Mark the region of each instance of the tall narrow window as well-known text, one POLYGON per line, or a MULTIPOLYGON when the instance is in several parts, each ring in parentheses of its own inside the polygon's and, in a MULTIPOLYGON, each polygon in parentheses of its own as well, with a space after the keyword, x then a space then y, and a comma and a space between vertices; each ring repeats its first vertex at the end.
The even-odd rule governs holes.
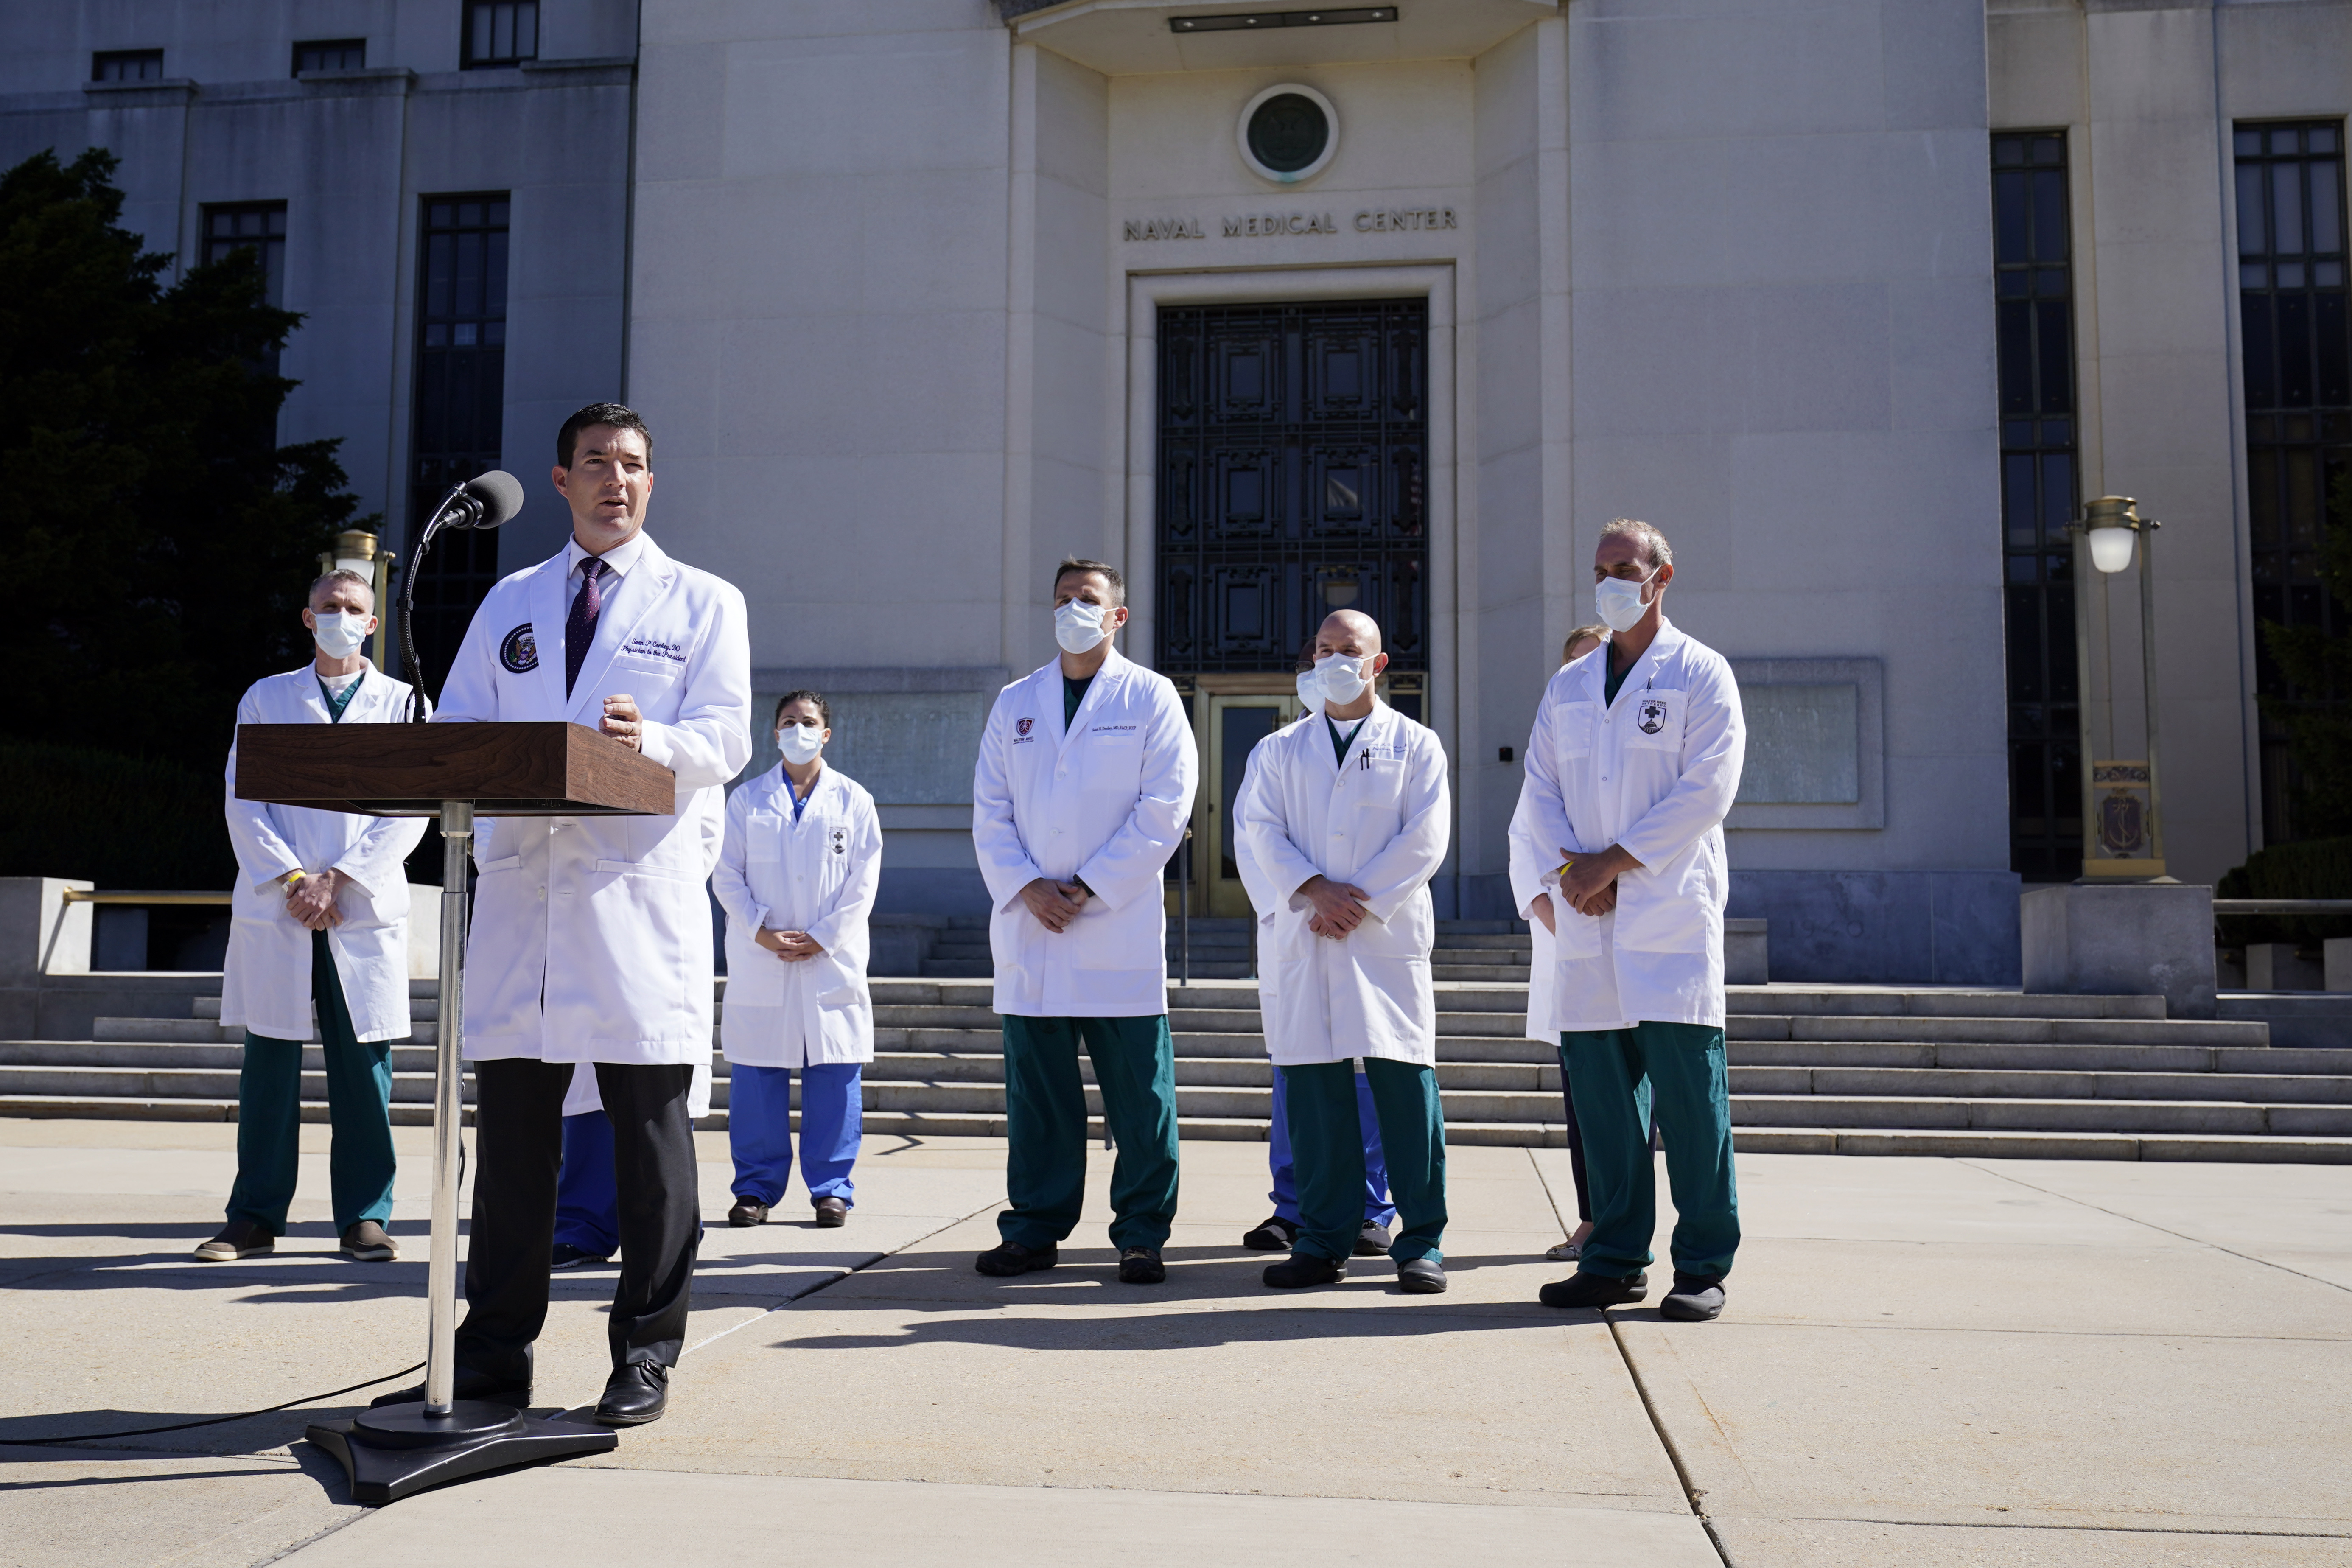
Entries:
POLYGON ((206 205, 203 211, 203 261, 207 264, 217 262, 241 249, 254 252, 264 275, 266 301, 273 306, 283 306, 284 258, 287 228, 287 205, 283 201, 206 205))
POLYGON ((538 57, 538 0, 467 0, 465 16, 464 66, 469 68, 510 66, 538 57))
MULTIPOLYGON (((411 473, 413 559, 415 536, 452 486, 498 466, 501 457, 509 200, 503 193, 425 197, 420 250, 416 369, 411 473)), ((415 584, 416 639, 425 683, 436 693, 475 609, 497 578, 496 532, 460 531, 438 538, 415 584)))
POLYGON ((356 70, 364 68, 366 46, 364 38, 298 42, 293 46, 292 73, 298 76, 307 71, 324 70, 356 70))
POLYGON ((163 76, 163 51, 159 49, 98 52, 92 56, 92 80, 96 82, 121 82, 162 79, 163 76))
POLYGON ((2082 852, 2081 767, 2073 552, 2065 529, 2078 504, 2066 142, 2063 132, 1999 133, 1992 140, 1998 372, 2004 560, 2012 868, 2028 882, 2070 880, 2079 875, 2082 852))
MULTIPOLYGON (((2326 528, 2347 520, 2329 515, 2338 480, 2352 468, 2352 339, 2347 333, 2342 123, 2332 121, 2236 126, 2234 134, 2253 608, 2258 621, 2336 632, 2345 628, 2346 607, 2332 601, 2320 577, 2319 548, 2326 528)), ((2338 704, 2347 693, 2300 690, 2288 681, 2258 640, 2257 687, 2268 699, 2260 720, 2264 842, 2282 844, 2298 836, 2292 805, 2296 784, 2281 704, 2338 704)))

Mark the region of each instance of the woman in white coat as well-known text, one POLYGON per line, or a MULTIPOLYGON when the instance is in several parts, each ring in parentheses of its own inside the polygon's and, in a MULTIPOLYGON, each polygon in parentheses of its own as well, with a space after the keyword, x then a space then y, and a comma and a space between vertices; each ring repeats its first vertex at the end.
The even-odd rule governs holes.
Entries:
POLYGON ((786 1190, 793 1157, 790 1121, 792 1078, 801 1075, 802 1172, 819 1226, 839 1226, 854 1203, 853 1169, 862 1138, 862 1068, 874 1056, 872 1005, 867 984, 868 923, 877 891, 883 838, 869 792, 822 761, 831 733, 829 703, 814 691, 796 690, 781 699, 776 716, 780 764, 737 789, 728 803, 720 857, 712 885, 727 916, 728 981, 720 1033, 730 1072, 728 1118, 734 1166, 732 1226, 763 1224, 786 1190))

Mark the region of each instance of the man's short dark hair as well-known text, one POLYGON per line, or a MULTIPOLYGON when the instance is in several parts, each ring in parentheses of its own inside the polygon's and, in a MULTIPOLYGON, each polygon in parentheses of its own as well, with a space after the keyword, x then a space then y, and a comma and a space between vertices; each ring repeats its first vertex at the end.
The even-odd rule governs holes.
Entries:
POLYGON ((634 410, 616 403, 604 402, 588 405, 567 418, 560 429, 556 442, 558 465, 567 469, 573 466, 577 438, 583 430, 599 425, 637 432, 644 441, 647 464, 650 468, 653 438, 643 419, 634 410))
POLYGON ((796 701, 804 701, 816 708, 824 728, 831 729, 832 721, 829 704, 824 697, 812 689, 799 689, 788 692, 779 699, 772 726, 782 722, 786 709, 796 701))
POLYGON ((1105 578, 1111 592, 1113 605, 1124 605, 1126 602, 1126 586, 1122 574, 1115 566, 1103 562, 1082 558, 1064 558, 1053 575, 1050 592, 1057 594, 1060 582, 1070 574, 1100 574, 1105 578))

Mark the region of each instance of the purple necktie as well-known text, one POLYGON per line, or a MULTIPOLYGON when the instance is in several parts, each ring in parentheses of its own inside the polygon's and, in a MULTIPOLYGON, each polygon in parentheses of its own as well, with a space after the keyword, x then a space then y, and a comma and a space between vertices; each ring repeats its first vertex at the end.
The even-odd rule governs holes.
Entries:
POLYGON ((595 634, 601 609, 600 578, 610 567, 600 558, 590 557, 582 563, 583 584, 571 607, 565 629, 566 689, 568 699, 595 634))

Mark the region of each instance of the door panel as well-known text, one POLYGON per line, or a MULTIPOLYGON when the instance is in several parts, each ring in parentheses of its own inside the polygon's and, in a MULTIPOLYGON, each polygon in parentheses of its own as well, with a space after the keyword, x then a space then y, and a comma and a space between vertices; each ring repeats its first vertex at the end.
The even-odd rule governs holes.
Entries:
POLYGON ((1251 749, 1301 711, 1296 699, 1264 695, 1211 697, 1209 715, 1210 752, 1206 783, 1212 792, 1204 814, 1208 822, 1209 852, 1195 862, 1211 874, 1207 879, 1208 913, 1217 916, 1247 916, 1255 913, 1234 861, 1234 826, 1230 810, 1244 778, 1251 749))

